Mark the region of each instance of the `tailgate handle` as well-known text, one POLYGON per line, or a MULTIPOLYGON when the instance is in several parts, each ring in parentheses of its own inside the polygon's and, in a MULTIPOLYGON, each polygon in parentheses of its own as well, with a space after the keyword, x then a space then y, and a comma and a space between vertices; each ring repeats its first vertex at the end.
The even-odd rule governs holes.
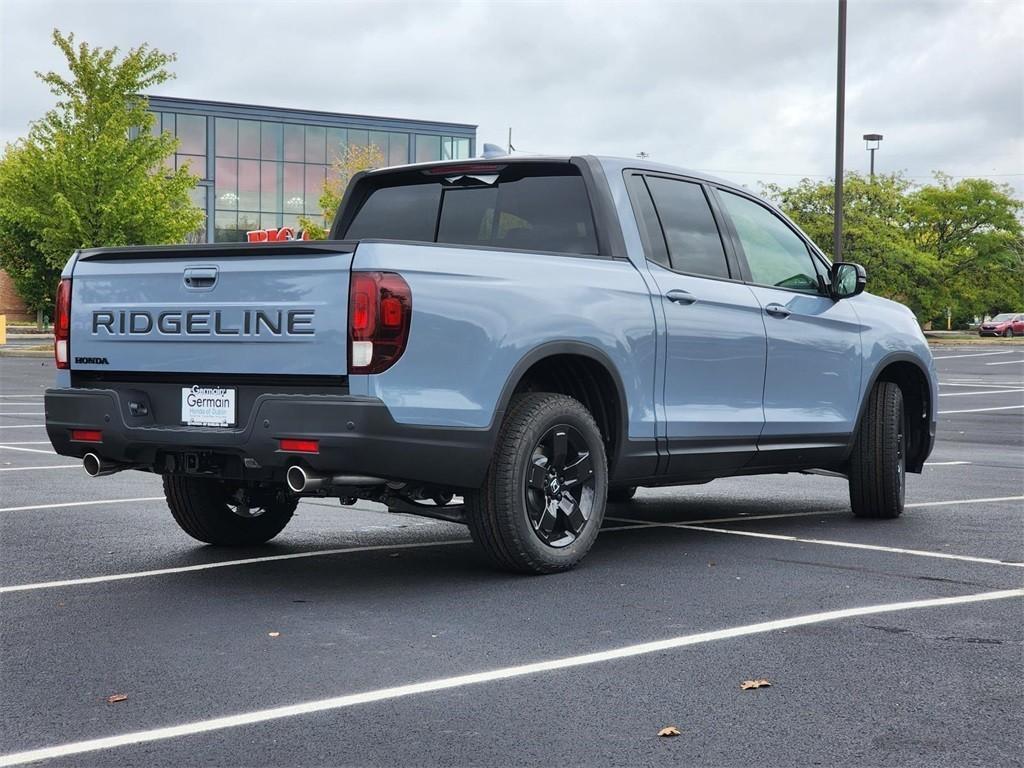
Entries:
POLYGON ((217 267, 191 267, 184 270, 184 282, 186 287, 192 289, 212 289, 216 284, 218 272, 217 267))

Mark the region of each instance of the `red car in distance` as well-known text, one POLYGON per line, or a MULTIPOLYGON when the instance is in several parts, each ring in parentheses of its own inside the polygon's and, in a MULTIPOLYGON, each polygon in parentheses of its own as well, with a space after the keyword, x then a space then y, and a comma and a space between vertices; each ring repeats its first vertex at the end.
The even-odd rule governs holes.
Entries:
POLYGON ((1024 313, 1001 313, 980 325, 979 330, 979 336, 1001 336, 1013 338, 1016 335, 1024 335, 1024 313))

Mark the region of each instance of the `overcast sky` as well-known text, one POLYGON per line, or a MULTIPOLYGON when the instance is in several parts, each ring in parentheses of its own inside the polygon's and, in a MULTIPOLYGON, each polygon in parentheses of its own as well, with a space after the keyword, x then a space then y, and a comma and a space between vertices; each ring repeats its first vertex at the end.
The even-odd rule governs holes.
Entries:
MULTIPOLYGON (((146 42, 177 55, 176 79, 157 90, 162 95, 479 124, 478 142, 504 143, 510 125, 516 148, 533 153, 593 153, 632 156, 642 151, 659 161, 712 171, 756 188, 758 181, 794 182, 802 176, 829 178, 833 168, 836 0, 793 2, 413 2, 145 2, 0 0, 0 141, 14 140, 53 103, 49 92, 32 76, 35 70, 61 69, 62 62, 48 40, 54 25, 90 43, 127 48, 146 42)), ((876 161, 881 171, 899 170, 924 180, 934 169, 957 175, 988 175, 1024 191, 1024 3, 1017 0, 967 1, 850 0, 848 37, 847 168, 866 171, 868 158, 860 135, 874 131, 886 135, 876 161)))

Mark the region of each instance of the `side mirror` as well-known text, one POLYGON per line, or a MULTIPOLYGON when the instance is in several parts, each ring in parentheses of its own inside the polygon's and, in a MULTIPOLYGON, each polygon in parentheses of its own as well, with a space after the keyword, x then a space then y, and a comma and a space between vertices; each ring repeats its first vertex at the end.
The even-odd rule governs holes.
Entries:
POLYGON ((831 288, 833 298, 838 299, 848 298, 859 294, 865 289, 867 278, 866 271, 862 265, 850 262, 839 262, 832 264, 830 272, 831 288))

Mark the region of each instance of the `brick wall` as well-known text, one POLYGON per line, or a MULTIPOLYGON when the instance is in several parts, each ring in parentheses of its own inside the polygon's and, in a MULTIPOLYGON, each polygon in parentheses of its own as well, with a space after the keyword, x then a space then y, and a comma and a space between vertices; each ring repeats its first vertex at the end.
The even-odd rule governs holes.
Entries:
POLYGON ((18 320, 35 320, 35 315, 27 311, 24 304, 16 291, 13 283, 6 272, 0 269, 0 314, 6 314, 8 323, 18 320))

